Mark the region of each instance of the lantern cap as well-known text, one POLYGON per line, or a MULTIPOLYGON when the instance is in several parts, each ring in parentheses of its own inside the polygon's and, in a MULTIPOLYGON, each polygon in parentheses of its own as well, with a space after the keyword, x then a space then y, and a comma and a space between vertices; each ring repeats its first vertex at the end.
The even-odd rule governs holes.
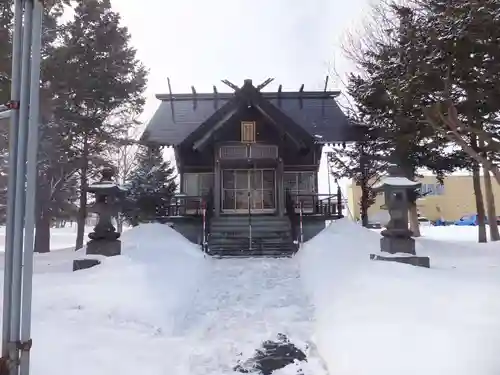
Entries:
POLYGON ((114 169, 107 167, 101 170, 101 176, 102 176, 101 180, 93 184, 88 187, 88 191, 91 193, 103 192, 110 193, 121 193, 129 190, 120 186, 113 181, 114 173, 114 169))
POLYGON ((384 187, 384 186, 403 187, 420 187, 421 183, 413 181, 405 177, 392 177, 388 176, 383 179, 380 183, 376 184, 373 188, 376 189, 380 189, 384 187))
POLYGON ((384 177, 381 181, 374 186, 373 189, 378 190, 382 190, 386 186, 408 188, 417 188, 421 186, 421 183, 413 181, 407 178, 399 166, 393 165, 388 168, 388 176, 384 177))

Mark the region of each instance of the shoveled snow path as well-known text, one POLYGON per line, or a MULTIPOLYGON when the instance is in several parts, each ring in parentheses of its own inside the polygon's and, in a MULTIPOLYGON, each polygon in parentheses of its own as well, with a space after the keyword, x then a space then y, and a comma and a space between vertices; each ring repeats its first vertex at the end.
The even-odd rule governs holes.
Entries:
MULTIPOLYGON (((298 262, 294 259, 209 259, 213 264, 205 282, 198 290, 186 315, 177 325, 175 336, 182 337, 181 341, 188 345, 184 358, 178 358, 189 366, 187 373, 196 374, 217 375, 234 373, 232 369, 239 359, 244 360, 251 356, 263 341, 276 338, 277 333, 286 334, 297 346, 308 344, 311 348, 307 367, 314 370, 315 375, 326 373, 310 341, 312 336, 314 309, 304 292, 299 272, 298 262)), ((178 347, 176 351, 180 355, 178 347)))

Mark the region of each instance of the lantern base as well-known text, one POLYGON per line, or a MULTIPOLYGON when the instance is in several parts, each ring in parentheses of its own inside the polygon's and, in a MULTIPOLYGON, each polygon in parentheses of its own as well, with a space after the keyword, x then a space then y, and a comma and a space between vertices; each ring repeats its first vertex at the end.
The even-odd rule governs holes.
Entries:
POLYGON ((426 268, 430 268, 430 257, 412 256, 383 256, 374 254, 370 254, 370 259, 373 260, 387 261, 392 262, 396 262, 426 268))
POLYGON ((402 253, 416 255, 415 246, 415 240, 410 237, 405 238, 403 237, 389 237, 385 236, 380 239, 380 247, 382 252, 386 252, 391 254, 402 253))
POLYGON ((92 240, 87 243, 86 248, 86 254, 91 255, 100 255, 109 257, 112 256, 116 256, 121 254, 121 241, 117 240, 99 239, 95 239, 97 240, 92 240))
POLYGON ((99 260, 95 259, 77 259, 73 261, 73 271, 76 271, 90 268, 100 264, 101 263, 99 260))

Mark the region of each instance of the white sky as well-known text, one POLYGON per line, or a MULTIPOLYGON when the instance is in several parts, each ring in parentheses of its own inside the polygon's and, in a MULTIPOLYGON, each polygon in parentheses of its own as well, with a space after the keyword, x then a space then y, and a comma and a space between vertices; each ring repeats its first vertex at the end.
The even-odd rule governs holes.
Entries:
MULTIPOLYGON (((275 88, 281 83, 284 90, 298 90, 303 83, 306 90, 323 89, 326 75, 334 69, 342 75, 354 68, 343 56, 341 46, 348 30, 357 29, 369 10, 368 0, 165 0, 113 0, 113 8, 123 16, 123 24, 129 27, 133 45, 138 49, 138 57, 150 70, 146 107, 142 118, 145 122, 151 117, 160 102, 155 99, 154 94, 168 92, 167 77, 170 77, 173 92, 189 92, 192 84, 198 92, 212 91, 212 85, 216 85, 220 91, 231 91, 219 81, 226 78, 239 86, 245 78, 250 78, 257 84, 272 76, 275 80, 267 89, 275 88)), ((320 176, 320 193, 329 192, 325 166, 320 176)), ((341 89, 341 81, 330 76, 329 89, 341 89)))

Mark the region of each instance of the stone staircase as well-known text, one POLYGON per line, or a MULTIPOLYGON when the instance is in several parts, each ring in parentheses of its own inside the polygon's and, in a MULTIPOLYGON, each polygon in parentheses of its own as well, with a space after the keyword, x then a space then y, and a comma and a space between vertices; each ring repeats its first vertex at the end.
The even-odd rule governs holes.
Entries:
POLYGON ((253 257, 257 256, 278 257, 285 257, 293 255, 298 247, 293 243, 290 219, 286 216, 282 217, 267 215, 255 215, 251 216, 251 242, 250 240, 249 217, 246 215, 222 215, 219 217, 213 217, 210 226, 210 234, 208 240, 208 254, 221 257, 253 257))

